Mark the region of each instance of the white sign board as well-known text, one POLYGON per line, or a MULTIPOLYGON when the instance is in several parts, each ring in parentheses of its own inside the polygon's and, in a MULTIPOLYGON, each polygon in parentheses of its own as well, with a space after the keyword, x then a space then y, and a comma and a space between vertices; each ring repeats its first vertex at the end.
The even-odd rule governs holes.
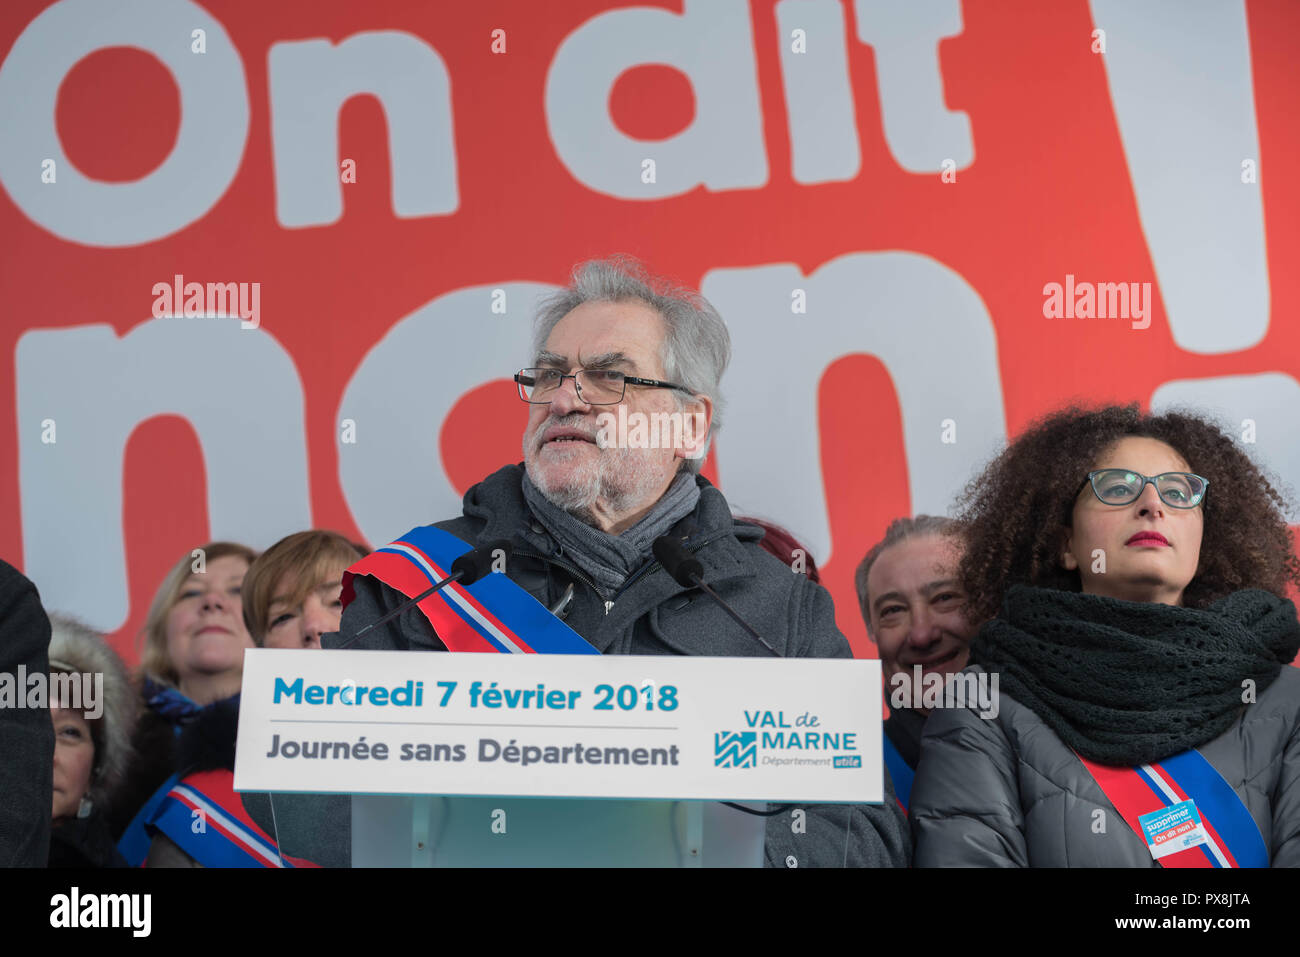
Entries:
POLYGON ((235 790, 265 792, 479 795, 879 803, 882 799, 880 665, 876 660, 434 653, 257 649, 246 651, 235 772, 235 790))

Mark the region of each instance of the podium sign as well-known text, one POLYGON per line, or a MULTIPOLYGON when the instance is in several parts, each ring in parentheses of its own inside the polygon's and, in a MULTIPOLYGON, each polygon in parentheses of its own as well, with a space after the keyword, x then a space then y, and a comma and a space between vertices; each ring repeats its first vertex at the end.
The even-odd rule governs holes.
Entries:
POLYGON ((234 784, 237 791, 318 793, 403 794, 876 803, 882 802, 880 666, 875 660, 723 658, 673 656, 512 655, 249 649, 245 657, 234 784))

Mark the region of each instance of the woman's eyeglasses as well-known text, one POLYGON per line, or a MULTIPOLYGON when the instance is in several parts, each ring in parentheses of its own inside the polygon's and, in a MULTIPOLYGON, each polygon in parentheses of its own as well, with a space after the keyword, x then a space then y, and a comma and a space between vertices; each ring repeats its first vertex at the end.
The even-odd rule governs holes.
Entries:
POLYGON ((1130 504, 1139 498, 1148 483, 1154 485, 1161 500, 1172 508, 1187 509, 1194 508, 1202 502, 1209 484, 1207 479, 1193 473, 1179 472, 1168 472, 1149 477, 1131 470, 1118 468, 1090 471, 1084 484, 1090 484, 1096 497, 1105 504, 1119 506, 1130 504))

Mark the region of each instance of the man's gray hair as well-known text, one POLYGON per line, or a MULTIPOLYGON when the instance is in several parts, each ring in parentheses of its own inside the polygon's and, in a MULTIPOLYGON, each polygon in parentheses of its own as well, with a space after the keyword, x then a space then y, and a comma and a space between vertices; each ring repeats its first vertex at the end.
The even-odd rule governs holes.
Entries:
POLYGON ((961 526, 956 520, 945 517, 921 514, 913 518, 905 517, 895 519, 888 527, 882 540, 874 545, 859 564, 855 573, 855 586, 863 618, 869 634, 871 630, 868 585, 869 573, 876 560, 889 547, 911 539, 933 535, 959 537, 961 526))
MULTIPOLYGON (((534 356, 540 354, 554 326, 573 309, 587 302, 640 302, 652 309, 665 321, 666 329, 661 358, 665 380, 679 384, 697 395, 707 395, 713 402, 712 422, 703 455, 686 461, 687 467, 696 472, 702 467, 714 434, 721 427, 724 402, 719 383, 730 359, 731 345, 728 329, 716 309, 699 294, 685 287, 649 274, 639 260, 625 255, 602 260, 590 260, 574 266, 569 286, 540 302, 535 323, 533 344, 534 356)), ((685 403, 682 395, 674 394, 679 408, 685 403)))

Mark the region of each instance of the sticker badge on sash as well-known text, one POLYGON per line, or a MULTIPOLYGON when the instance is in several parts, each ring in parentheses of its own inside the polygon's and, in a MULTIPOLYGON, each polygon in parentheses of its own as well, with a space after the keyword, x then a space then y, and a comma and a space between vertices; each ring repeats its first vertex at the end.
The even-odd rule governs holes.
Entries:
MULTIPOLYGON (((460 652, 570 654, 600 654, 595 648, 506 575, 493 572, 467 587, 455 582, 417 604, 449 651, 460 652)), ((356 575, 371 575, 411 599, 447 577, 453 561, 472 547, 458 537, 433 526, 421 526, 363 558, 344 572, 342 598, 345 608, 354 596, 352 578, 356 575)))
POLYGON ((1207 843, 1208 837, 1193 800, 1188 800, 1139 816, 1140 834, 1145 840, 1154 859, 1159 860, 1173 854, 1207 843))
POLYGON ((1234 790, 1199 751, 1188 750, 1159 762, 1128 768, 1100 765, 1076 755, 1123 819, 1144 840, 1152 857, 1164 867, 1269 867, 1269 854, 1255 821, 1234 790))

